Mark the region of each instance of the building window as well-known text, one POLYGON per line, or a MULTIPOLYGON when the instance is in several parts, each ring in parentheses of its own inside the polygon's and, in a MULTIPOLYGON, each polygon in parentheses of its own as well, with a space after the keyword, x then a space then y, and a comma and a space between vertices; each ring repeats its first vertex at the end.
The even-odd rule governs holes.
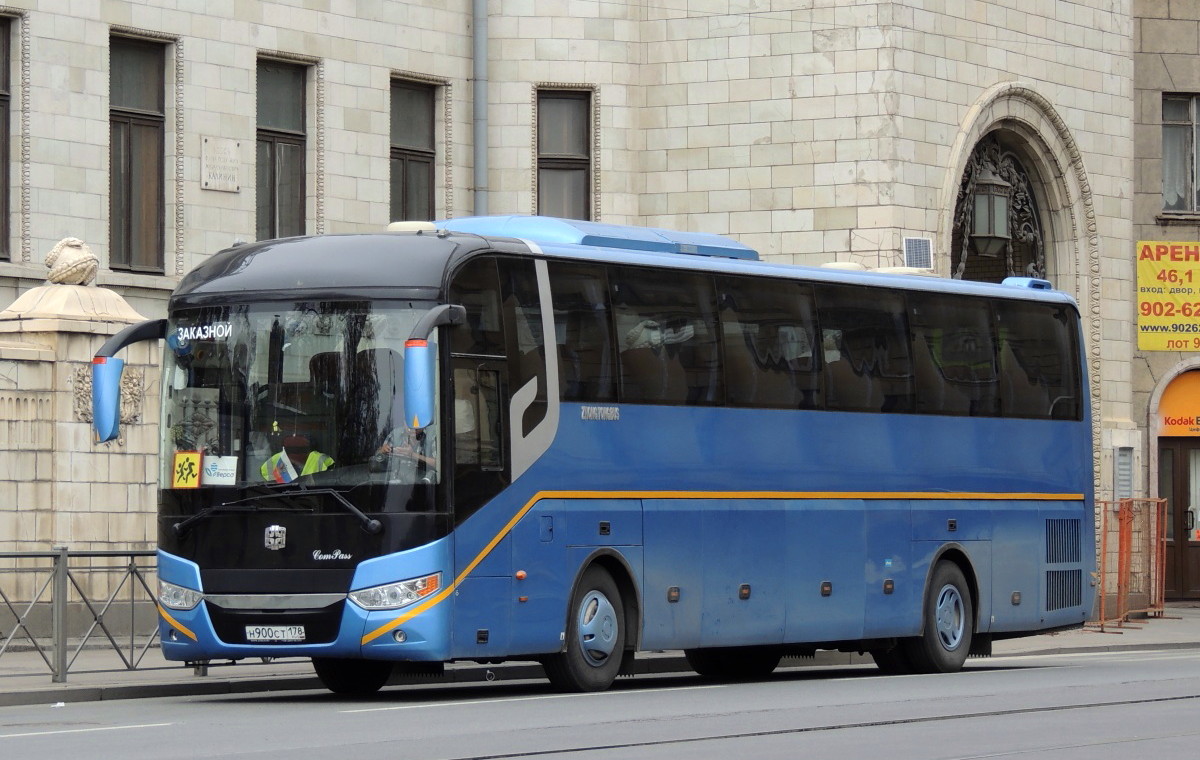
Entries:
POLYGON ((1162 169, 1163 211, 1186 212, 1200 212, 1200 201, 1198 193, 1196 150, 1197 130, 1200 126, 1197 115, 1199 97, 1183 95, 1164 95, 1162 103, 1162 169))
POLYGON ((9 236, 9 177, 10 135, 9 126, 11 114, 11 72, 10 65, 11 43, 11 19, 0 17, 0 156, 5 159, 0 161, 0 260, 10 259, 9 236))
POLYGON ((256 162, 257 194, 257 239, 266 239, 305 234, 305 155, 306 145, 305 122, 305 102, 306 66, 260 59, 257 69, 257 154, 256 162))
POLYGON ((412 220, 431 220, 434 216, 434 162, 435 158, 434 119, 435 90, 433 86, 395 80, 391 84, 390 217, 391 221, 412 220))
POLYGON ((590 219, 590 193, 591 169, 590 130, 591 94, 585 91, 566 91, 545 90, 537 92, 537 213, 542 215, 580 219, 590 219))
POLYGON ((110 268, 135 271, 161 273, 163 269, 164 209, 165 47, 159 43, 123 38, 112 38, 110 48, 110 268))

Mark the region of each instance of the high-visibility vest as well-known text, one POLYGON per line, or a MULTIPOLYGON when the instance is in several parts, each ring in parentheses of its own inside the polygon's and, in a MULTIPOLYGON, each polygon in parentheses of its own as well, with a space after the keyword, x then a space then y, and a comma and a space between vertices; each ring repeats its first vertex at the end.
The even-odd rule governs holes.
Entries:
MULTIPOLYGON (((317 451, 311 451, 298 475, 303 476, 325 471, 334 465, 334 460, 324 453, 317 451)), ((271 480, 271 473, 280 462, 282 457, 286 456, 286 452, 278 452, 266 460, 260 469, 263 480, 271 480)))

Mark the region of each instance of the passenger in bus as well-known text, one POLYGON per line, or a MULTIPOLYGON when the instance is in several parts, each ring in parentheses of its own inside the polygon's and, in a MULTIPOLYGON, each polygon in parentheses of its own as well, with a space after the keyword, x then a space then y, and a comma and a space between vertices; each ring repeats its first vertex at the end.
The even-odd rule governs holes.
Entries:
POLYGON ((389 432, 368 465, 370 472, 387 472, 388 479, 406 483, 423 483, 430 484, 437 481, 436 440, 432 427, 418 431, 410 428, 403 424, 398 424, 389 432))
POLYGON ((314 449, 309 438, 303 435, 292 434, 283 440, 283 449, 270 457, 263 463, 260 469, 263 480, 284 483, 290 482, 301 476, 310 475, 325 471, 334 465, 334 460, 326 454, 314 449))

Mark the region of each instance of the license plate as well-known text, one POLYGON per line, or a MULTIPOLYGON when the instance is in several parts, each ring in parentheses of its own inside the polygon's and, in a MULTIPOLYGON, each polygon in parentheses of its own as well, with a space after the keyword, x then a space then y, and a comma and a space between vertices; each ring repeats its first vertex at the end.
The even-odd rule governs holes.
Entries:
POLYGON ((253 643, 284 642, 303 642, 305 638, 305 630, 303 625, 283 625, 281 626, 246 626, 246 641, 253 643))

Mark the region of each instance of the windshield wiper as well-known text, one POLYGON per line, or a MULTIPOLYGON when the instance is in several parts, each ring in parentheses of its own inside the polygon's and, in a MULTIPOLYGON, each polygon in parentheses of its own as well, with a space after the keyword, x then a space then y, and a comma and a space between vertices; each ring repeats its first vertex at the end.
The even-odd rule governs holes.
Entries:
POLYGON ((362 523, 364 530, 373 535, 381 533, 383 529, 382 522, 366 515, 340 493, 334 489, 324 488, 322 489, 311 489, 293 490, 277 493, 260 494, 206 508, 171 527, 177 537, 182 537, 191 526, 218 512, 245 512, 255 511, 254 503, 264 500, 294 497, 298 495, 330 495, 339 505, 352 514, 362 523))
POLYGON ((172 525, 172 530, 176 536, 182 538, 192 525, 201 521, 218 512, 251 512, 256 511, 254 507, 242 505, 237 501, 205 508, 182 521, 172 525))

